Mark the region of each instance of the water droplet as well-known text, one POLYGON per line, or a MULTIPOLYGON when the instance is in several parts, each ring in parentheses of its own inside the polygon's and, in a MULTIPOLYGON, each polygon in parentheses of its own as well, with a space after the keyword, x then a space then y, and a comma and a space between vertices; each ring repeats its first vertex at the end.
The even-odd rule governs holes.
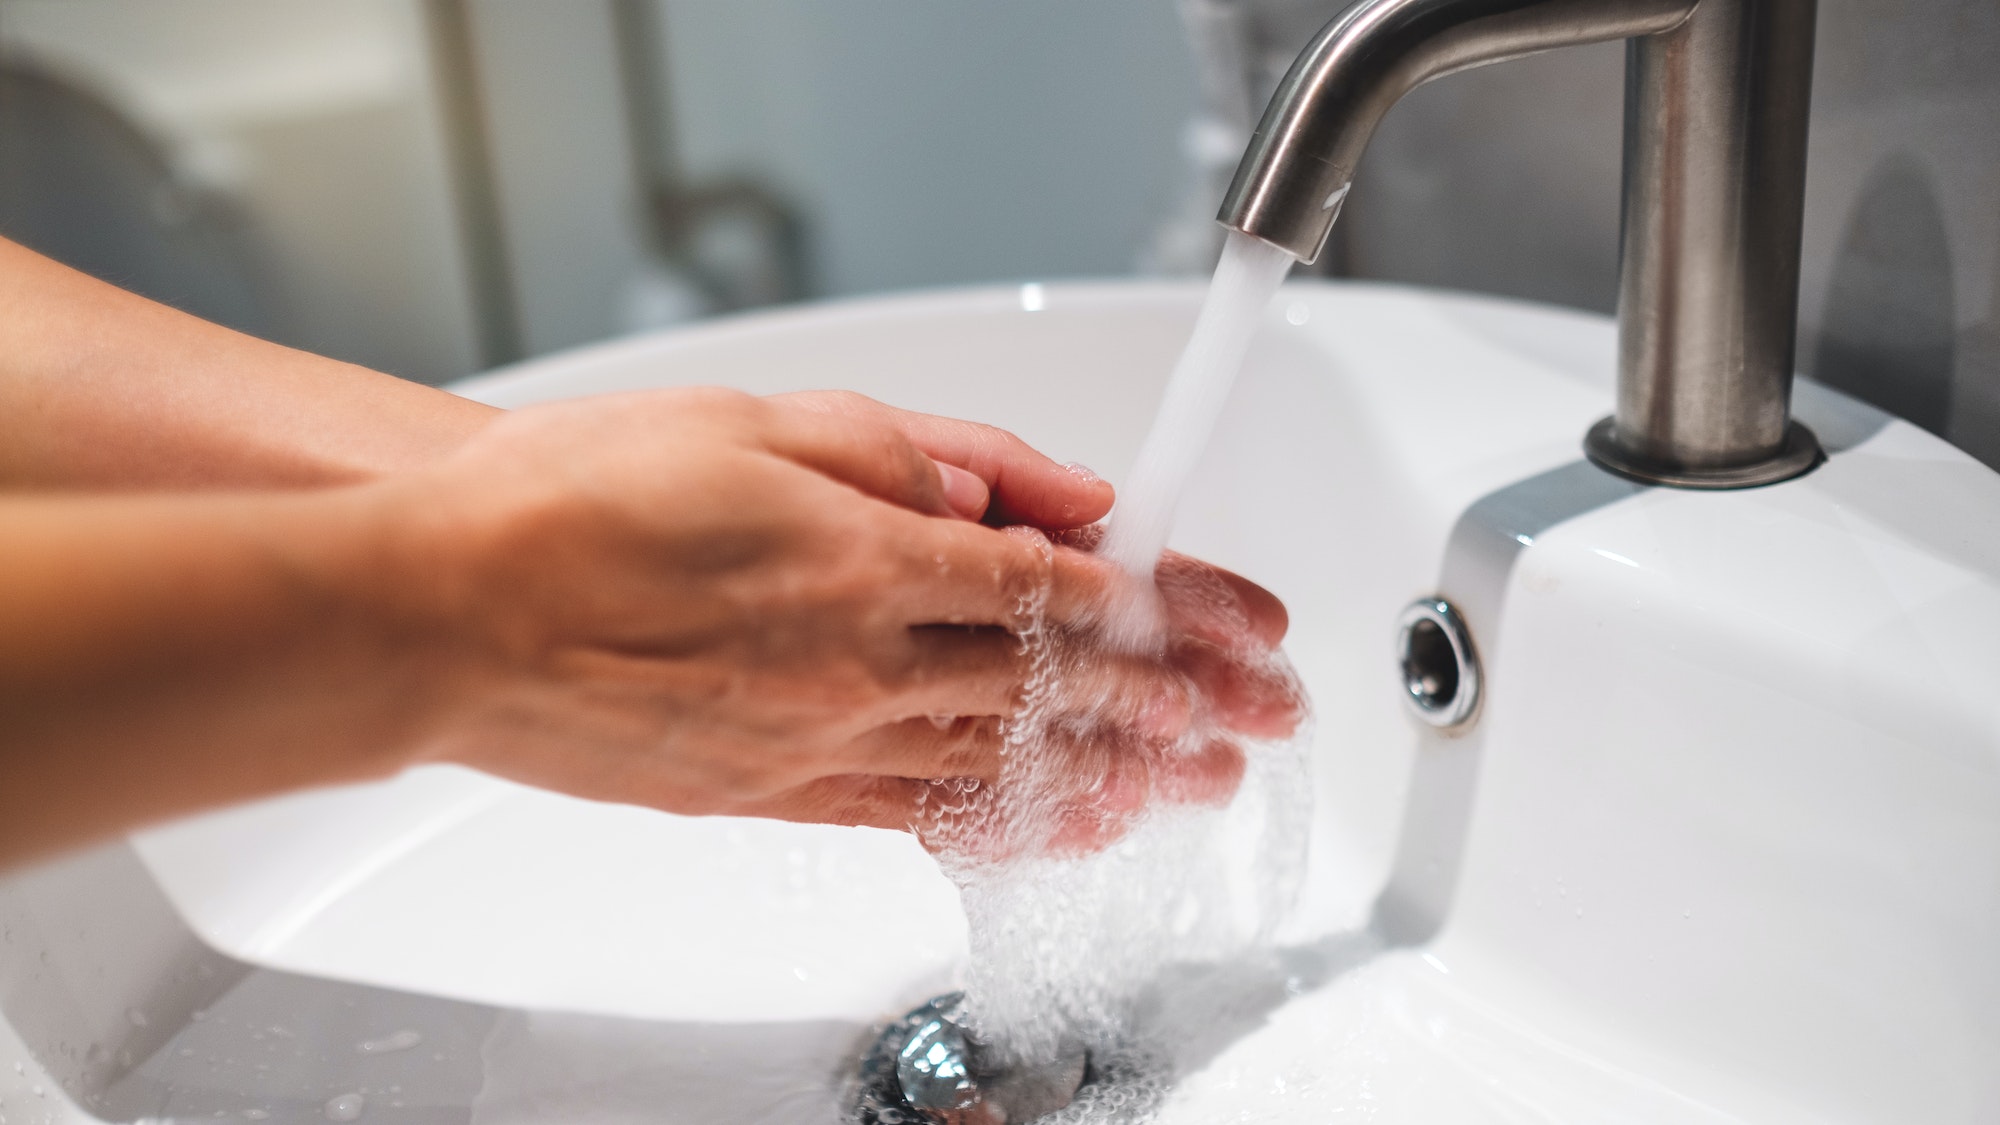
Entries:
POLYGON ((809 978, 806 968, 795 966, 792 970, 793 975, 800 981, 805 981, 809 978))
POLYGON ((1580 906, 1575 909, 1575 917, 1581 920, 1584 916, 1585 912, 1583 907, 1580 906))
POLYGON ((422 1035, 413 1029, 402 1029, 374 1039, 364 1040, 356 1045, 356 1050, 363 1054, 384 1054, 406 1050, 415 1046, 422 1042, 422 1035))
POLYGON ((126 1012, 126 1019, 135 1027, 144 1028, 149 1025, 149 1018, 143 1010, 135 1007, 130 1009, 126 1012))
POLYGON ((325 1103, 324 1116, 329 1120, 339 1122, 351 1122, 359 1119, 365 1111, 366 1101, 364 1095, 357 1093, 349 1093, 336 1096, 325 1103))
POLYGON ((1288 323, 1295 326, 1305 325, 1310 320, 1310 308, 1303 302, 1292 302, 1286 307, 1285 318, 1288 323))
POLYGON ((243 1115, 246 1119, 254 1121, 262 1121, 267 1119, 271 1116, 268 1111, 258 1108, 252 1108, 243 1111, 243 1115))

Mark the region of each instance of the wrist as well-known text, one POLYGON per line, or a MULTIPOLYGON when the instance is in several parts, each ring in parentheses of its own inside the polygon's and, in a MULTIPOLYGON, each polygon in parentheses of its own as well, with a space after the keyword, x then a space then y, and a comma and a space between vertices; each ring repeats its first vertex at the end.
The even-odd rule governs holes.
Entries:
POLYGON ((520 638, 510 635, 504 613, 479 578, 498 551, 479 516, 480 505, 448 501, 449 484, 430 473, 401 474, 325 495, 344 511, 337 523, 353 529, 334 550, 337 579, 358 620, 366 622, 366 643, 382 663, 379 701, 397 734, 387 758, 372 763, 382 773, 429 761, 468 760, 474 756, 466 744, 491 710, 519 659, 520 638))
POLYGON ((435 748, 448 741, 492 679, 489 646, 482 644, 456 575, 460 572, 452 539, 426 507, 386 481, 322 492, 299 504, 313 513, 301 522, 315 584, 325 591, 324 626, 352 656, 335 664, 349 668, 359 687, 355 729, 374 733, 367 742, 354 745, 346 764, 357 778, 386 776, 439 756, 435 748))

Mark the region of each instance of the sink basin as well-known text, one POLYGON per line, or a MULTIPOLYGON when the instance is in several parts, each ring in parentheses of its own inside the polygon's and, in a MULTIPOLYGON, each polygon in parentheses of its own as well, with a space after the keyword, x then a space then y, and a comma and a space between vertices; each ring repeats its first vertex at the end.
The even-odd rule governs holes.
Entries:
MULTIPOLYGON (((1580 435, 1610 408, 1615 328, 1601 317, 1466 296, 1371 285, 1292 283, 1271 309, 1174 541, 1271 587, 1292 609, 1289 650, 1316 702, 1316 822, 1304 903, 1282 937, 1288 975, 1242 984, 1240 1005, 1185 1048, 1163 1122, 1993 1122, 2000 1112, 2000 477, 1925 432, 1806 382, 1796 398, 1831 459, 1805 478, 1749 492, 1700 493, 1638 487, 1586 464, 1580 435), (1477 720, 1457 734, 1410 715, 1391 642, 1403 606, 1436 594, 1462 613, 1486 673, 1477 720)), ((379 784, 305 793, 174 824, 10 878, 0 892, 0 1117, 8 1121, 264 1120, 824 1122, 838 1119, 838 1088, 876 1024, 951 986, 966 947, 954 890, 901 834, 668 815, 553 796, 450 768, 430 768, 379 784)), ((1138 283, 973 290, 775 312, 577 351, 468 381, 460 392, 501 406, 652 385, 723 383, 759 392, 845 386, 905 407, 988 420, 1118 480, 1132 460, 1201 296, 1193 285, 1138 283)))

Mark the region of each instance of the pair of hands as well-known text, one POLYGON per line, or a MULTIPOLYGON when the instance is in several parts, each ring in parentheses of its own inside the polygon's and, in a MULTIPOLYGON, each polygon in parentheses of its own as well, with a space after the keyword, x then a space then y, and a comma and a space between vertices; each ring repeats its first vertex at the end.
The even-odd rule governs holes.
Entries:
POLYGON ((419 754, 574 794, 677 811, 909 829, 934 781, 1001 782, 1004 725, 1022 704, 1035 661, 1025 634, 1062 648, 1069 677, 1053 704, 1074 713, 1047 728, 1064 732, 1050 800, 1072 811, 1050 846, 1101 847, 1150 801, 1220 803, 1232 794, 1245 766, 1238 737, 1284 737, 1300 720, 1296 691, 1270 659, 1287 623, 1279 601, 1246 580, 1173 555, 1162 566, 1166 633, 1148 652, 1123 651, 1104 642, 1104 625, 1126 600, 1154 595, 1084 548, 1113 499, 1109 484, 1046 459, 1001 430, 893 409, 855 395, 809 394, 764 398, 708 389, 647 392, 533 407, 499 418, 444 460, 367 486, 385 550, 415 582, 405 593, 427 634, 452 639, 441 704, 419 754))
POLYGON ((1113 501, 1110 486, 1052 463, 997 429, 901 412, 847 394, 754 398, 720 391, 662 391, 500 413, 443 392, 231 332, 106 285, 0 238, 0 723, 0 865, 221 803, 389 773, 418 760, 451 760, 580 795, 679 810, 934 830, 938 796, 1020 783, 1024 756, 1002 751, 1005 732, 1039 734, 1029 789, 1058 822, 1057 846, 1096 847, 1149 801, 1220 802, 1237 784, 1245 738, 1282 735, 1299 720, 1292 687, 1274 657, 1284 611, 1261 589, 1182 558, 1164 563, 1165 636, 1138 655, 1104 643, 1103 620, 1124 598, 1152 596, 1082 547, 1113 501), (1026 725, 1016 712, 1031 694, 1039 721, 1026 725))

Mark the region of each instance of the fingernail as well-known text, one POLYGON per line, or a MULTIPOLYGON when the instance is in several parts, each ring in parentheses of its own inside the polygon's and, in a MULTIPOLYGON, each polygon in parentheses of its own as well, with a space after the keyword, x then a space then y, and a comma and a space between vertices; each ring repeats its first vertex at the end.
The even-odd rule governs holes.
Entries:
POLYGON ((990 494, 985 482, 975 474, 959 467, 940 461, 934 461, 938 468, 944 499, 954 514, 966 519, 976 521, 983 517, 989 504, 990 494))

